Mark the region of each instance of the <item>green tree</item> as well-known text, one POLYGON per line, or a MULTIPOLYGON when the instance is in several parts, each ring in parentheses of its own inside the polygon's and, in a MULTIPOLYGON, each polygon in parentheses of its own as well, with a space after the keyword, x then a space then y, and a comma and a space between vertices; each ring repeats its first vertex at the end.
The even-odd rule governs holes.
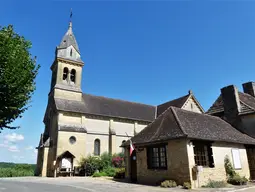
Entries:
POLYGON ((36 57, 32 58, 30 51, 32 45, 30 41, 26 40, 23 36, 21 36, 15 32, 13 27, 14 26, 10 25, 6 27, 0 27, 0 131, 6 128, 10 129, 14 129, 19 128, 9 125, 16 119, 22 117, 22 114, 28 109, 28 105, 30 101, 32 95, 35 90, 35 79, 39 69, 40 65, 36 64, 36 57))

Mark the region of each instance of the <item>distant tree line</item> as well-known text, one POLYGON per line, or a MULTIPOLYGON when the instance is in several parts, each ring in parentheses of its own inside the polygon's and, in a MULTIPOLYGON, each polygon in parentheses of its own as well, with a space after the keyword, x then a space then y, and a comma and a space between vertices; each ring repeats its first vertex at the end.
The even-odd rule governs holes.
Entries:
POLYGON ((30 176, 34 176, 34 174, 36 166, 35 164, 19 164, 3 162, 0 162, 0 177, 15 177, 30 176))

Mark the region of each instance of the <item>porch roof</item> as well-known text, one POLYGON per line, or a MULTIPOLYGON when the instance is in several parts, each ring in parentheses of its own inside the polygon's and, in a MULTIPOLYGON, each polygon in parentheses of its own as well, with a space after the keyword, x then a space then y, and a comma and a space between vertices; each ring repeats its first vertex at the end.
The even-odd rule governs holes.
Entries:
POLYGON ((69 157, 74 158, 76 157, 71 153, 72 152, 66 151, 64 152, 57 157, 57 159, 61 159, 65 157, 69 157))

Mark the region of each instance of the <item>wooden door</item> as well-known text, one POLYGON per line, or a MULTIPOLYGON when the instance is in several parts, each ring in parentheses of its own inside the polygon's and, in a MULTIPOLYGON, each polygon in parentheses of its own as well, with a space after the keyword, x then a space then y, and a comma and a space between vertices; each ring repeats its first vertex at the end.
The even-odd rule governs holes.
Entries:
POLYGON ((131 159, 130 158, 131 166, 131 180, 132 182, 136 182, 137 180, 137 163, 136 156, 136 152, 135 149, 130 157, 131 159))

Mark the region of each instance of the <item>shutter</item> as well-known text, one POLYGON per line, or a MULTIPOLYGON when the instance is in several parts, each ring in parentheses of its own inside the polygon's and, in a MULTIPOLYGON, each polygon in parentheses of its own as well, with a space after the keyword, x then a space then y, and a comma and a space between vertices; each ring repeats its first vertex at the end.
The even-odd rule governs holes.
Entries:
POLYGON ((208 154, 208 156, 209 160, 208 158, 209 162, 209 166, 210 168, 214 168, 215 167, 214 162, 213 153, 211 145, 206 146, 209 148, 207 148, 208 154))
POLYGON ((240 156, 239 149, 232 149, 232 153, 233 163, 235 169, 241 169, 242 168, 241 165, 241 161, 240 156))

